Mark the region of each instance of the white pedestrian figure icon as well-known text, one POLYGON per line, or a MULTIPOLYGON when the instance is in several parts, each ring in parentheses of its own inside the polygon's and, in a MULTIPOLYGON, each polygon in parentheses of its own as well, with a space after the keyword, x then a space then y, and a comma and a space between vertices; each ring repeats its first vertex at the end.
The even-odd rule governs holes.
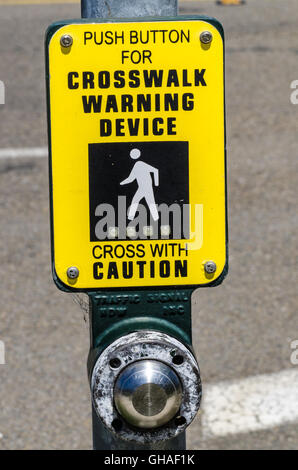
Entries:
MULTIPOLYGON (((159 186, 159 170, 152 166, 142 161, 137 161, 134 166, 129 176, 119 184, 122 185, 128 184, 136 180, 138 184, 138 189, 133 197, 131 205, 128 212, 128 218, 131 222, 135 217, 140 201, 144 198, 146 201, 154 221, 158 221, 159 216, 155 200, 153 189, 153 183, 151 173, 153 173, 154 181, 155 186, 159 186)), ((137 159, 141 156, 141 152, 138 148, 133 148, 130 153, 130 157, 133 159, 137 159)))

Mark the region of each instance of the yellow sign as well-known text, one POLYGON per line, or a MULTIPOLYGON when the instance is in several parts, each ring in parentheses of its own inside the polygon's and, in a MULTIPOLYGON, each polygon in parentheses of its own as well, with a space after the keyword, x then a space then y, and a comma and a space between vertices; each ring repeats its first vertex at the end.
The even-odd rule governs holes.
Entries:
POLYGON ((218 0, 217 3, 221 5, 241 5, 245 3, 245 1, 243 0, 218 0))
POLYGON ((225 125, 224 102, 224 49, 221 26, 214 20, 195 18, 182 18, 172 20, 111 22, 55 24, 47 32, 51 193, 52 213, 52 239, 54 276, 60 288, 84 290, 107 288, 130 288, 134 287, 210 285, 220 282, 227 269, 226 252, 225 125))

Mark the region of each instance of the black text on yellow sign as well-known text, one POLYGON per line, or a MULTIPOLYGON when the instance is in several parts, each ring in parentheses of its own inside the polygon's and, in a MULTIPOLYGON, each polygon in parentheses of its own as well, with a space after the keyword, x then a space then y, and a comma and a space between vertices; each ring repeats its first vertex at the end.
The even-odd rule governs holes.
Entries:
POLYGON ((47 35, 52 219, 53 231, 53 256, 55 276, 60 287, 83 290, 106 288, 187 285, 206 285, 220 281, 226 271, 226 214, 224 80, 223 40, 221 27, 216 21, 196 18, 169 21, 102 23, 73 23, 52 25, 47 35), (209 259, 216 263, 216 273, 207 274, 204 265, 209 259), (201 42, 201 33, 207 30, 212 34, 212 40, 208 45, 201 42), (74 281, 66 273, 70 266, 78 267, 79 275, 74 281), (71 37, 71 45, 66 48, 61 40, 64 36, 71 37))

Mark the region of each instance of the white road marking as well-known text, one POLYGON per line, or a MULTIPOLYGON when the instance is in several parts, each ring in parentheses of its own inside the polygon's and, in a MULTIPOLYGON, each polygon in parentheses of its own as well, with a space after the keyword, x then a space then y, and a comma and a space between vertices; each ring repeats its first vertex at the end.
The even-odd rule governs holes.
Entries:
POLYGON ((298 421, 298 368, 275 373, 250 377, 240 380, 230 381, 207 385, 203 389, 202 412, 202 423, 203 435, 205 439, 228 435, 268 429, 285 424, 298 421))
POLYGON ((0 159, 15 158, 33 157, 34 158, 47 157, 48 155, 48 149, 45 147, 35 147, 33 148, 6 148, 0 149, 0 159))

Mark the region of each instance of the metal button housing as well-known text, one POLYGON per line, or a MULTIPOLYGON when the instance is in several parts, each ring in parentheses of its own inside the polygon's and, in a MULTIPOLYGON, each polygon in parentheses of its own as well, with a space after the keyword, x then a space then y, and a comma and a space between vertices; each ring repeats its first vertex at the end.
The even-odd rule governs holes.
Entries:
POLYGON ((202 389, 198 364, 191 351, 182 343, 175 338, 159 331, 140 330, 118 338, 101 353, 94 366, 91 377, 91 387, 94 409, 106 428, 119 438, 139 444, 165 441, 175 437, 184 431, 194 418, 200 405, 202 389))

